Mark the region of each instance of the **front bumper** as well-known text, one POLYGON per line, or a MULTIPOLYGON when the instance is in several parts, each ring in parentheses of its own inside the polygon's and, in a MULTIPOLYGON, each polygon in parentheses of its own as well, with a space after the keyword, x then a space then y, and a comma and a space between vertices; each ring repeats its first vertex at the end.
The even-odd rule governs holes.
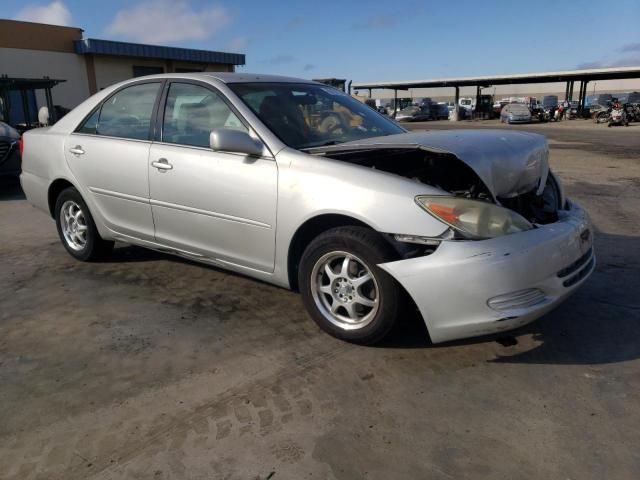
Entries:
POLYGON ((555 308, 582 284, 595 268, 592 227, 585 212, 575 204, 571 204, 570 209, 561 211, 559 221, 529 231, 481 241, 443 241, 434 253, 427 256, 386 263, 378 265, 395 278, 413 298, 423 317, 434 343, 510 330, 529 323, 555 308))
POLYGON ((508 118, 508 123, 514 123, 512 124, 519 123, 529 123, 531 122, 531 118, 530 117, 528 118, 508 118))

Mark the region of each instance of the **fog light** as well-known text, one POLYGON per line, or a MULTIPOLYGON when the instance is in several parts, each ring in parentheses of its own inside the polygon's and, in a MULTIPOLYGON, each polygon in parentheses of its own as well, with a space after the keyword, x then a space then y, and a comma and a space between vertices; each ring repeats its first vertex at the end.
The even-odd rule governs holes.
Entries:
POLYGON ((506 294, 493 297, 487 301, 487 305, 491 308, 498 311, 505 311, 517 309, 528 308, 544 302, 547 298, 544 292, 537 288, 528 289, 517 291, 506 294))

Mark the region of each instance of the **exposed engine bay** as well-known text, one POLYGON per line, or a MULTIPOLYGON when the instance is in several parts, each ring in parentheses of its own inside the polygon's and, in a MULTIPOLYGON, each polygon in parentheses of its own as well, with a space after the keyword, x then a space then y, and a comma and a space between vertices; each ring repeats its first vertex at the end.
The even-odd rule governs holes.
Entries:
POLYGON ((562 209, 560 187, 552 174, 538 180, 538 184, 526 192, 504 197, 499 196, 495 197, 477 173, 471 167, 451 153, 432 151, 417 147, 410 148, 378 147, 325 152, 326 157, 359 165, 405 177, 450 193, 455 196, 495 203, 515 211, 534 224, 548 224, 558 220, 558 210, 562 209), (544 189, 540 188, 539 182, 545 180, 544 189))

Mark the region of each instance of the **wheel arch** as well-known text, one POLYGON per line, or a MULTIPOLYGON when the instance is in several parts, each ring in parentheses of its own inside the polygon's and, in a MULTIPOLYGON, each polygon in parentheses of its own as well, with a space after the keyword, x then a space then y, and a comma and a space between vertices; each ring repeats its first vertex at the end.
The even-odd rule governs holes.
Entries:
POLYGON ((292 237, 288 250, 287 261, 287 270, 289 285, 293 291, 298 291, 298 266, 303 253, 307 245, 315 238, 322 233, 332 228, 346 226, 360 226, 376 231, 372 226, 356 218, 344 214, 324 213, 308 219, 300 225, 292 237))
POLYGON ((55 212, 54 212, 56 201, 61 192, 67 188, 72 187, 77 188, 68 179, 64 178, 58 178, 50 184, 48 189, 47 196, 49 211, 52 217, 55 217, 55 212))

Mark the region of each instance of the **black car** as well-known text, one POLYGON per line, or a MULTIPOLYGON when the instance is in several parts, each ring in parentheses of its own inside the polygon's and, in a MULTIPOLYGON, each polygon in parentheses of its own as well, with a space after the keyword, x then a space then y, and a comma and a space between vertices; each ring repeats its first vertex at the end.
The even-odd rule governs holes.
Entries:
POLYGON ((20 138, 18 131, 5 123, 0 121, 0 176, 16 176, 20 174, 20 168, 21 164, 20 159, 20 154, 19 150, 20 138))

